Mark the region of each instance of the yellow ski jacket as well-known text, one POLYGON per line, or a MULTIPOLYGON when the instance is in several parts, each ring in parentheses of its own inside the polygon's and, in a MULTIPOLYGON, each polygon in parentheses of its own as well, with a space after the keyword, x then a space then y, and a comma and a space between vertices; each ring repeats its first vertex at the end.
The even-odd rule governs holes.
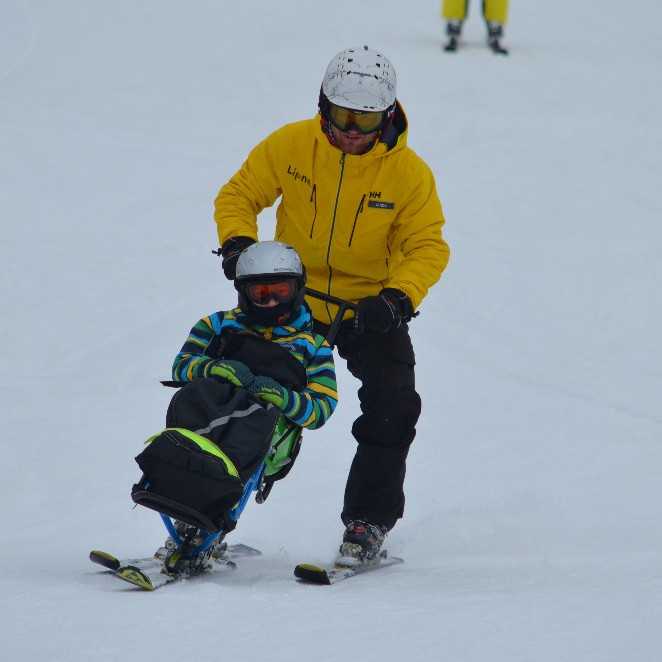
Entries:
MULTIPOLYGON (((377 293, 387 286, 406 292, 416 310, 432 285, 437 282, 449 259, 449 249, 441 234, 444 218, 431 169, 406 145, 407 120, 399 103, 393 123, 368 153, 349 156, 330 143, 317 118, 286 125, 273 133, 253 149, 239 171, 221 189, 215 201, 215 218, 221 245, 232 236, 247 236, 257 240, 257 215, 281 197, 277 212, 275 239, 295 246, 306 268, 309 287, 352 302, 377 293)), ((330 324, 335 311, 319 300, 308 298, 315 319, 330 324)))

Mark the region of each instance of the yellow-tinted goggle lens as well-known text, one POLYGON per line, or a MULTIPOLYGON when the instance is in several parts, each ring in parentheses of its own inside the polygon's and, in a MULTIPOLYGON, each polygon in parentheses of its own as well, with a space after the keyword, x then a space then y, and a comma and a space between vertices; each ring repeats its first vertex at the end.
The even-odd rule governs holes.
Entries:
POLYGON ((341 131, 346 131, 355 129, 364 134, 368 134, 377 131, 383 124, 384 112, 377 112, 357 113, 342 107, 331 104, 329 110, 329 117, 332 123, 341 131))

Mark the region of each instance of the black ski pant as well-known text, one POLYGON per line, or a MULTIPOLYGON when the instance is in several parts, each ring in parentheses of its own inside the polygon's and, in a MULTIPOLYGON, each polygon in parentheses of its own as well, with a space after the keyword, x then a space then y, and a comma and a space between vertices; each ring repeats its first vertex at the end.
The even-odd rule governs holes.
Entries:
MULTIPOLYGON (((415 426, 421 413, 421 400, 415 389, 415 356, 407 325, 403 325, 384 334, 374 332, 354 333, 351 321, 342 323, 334 340, 339 356, 346 360, 349 372, 361 382, 358 394, 362 414, 353 423, 352 432, 358 445, 347 480, 341 517, 344 524, 354 519, 363 518, 385 526, 390 530, 403 515, 405 500, 403 485, 405 477, 407 455, 416 433, 415 426)), ((328 326, 315 321, 315 332, 326 335, 328 326)))

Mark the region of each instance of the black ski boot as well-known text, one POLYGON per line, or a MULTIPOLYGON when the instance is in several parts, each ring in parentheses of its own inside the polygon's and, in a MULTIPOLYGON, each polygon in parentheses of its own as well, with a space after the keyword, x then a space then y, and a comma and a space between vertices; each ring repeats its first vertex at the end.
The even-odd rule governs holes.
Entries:
POLYGON ((488 33, 488 44, 490 48, 495 54, 508 55, 508 50, 501 45, 501 40, 503 37, 503 28, 502 24, 496 21, 490 21, 487 23, 488 33))
POLYGON ((457 49, 462 29, 462 21, 453 19, 448 21, 446 28, 446 33, 449 38, 443 49, 447 52, 455 52, 457 49))
POLYGON ((345 530, 342 543, 339 550, 339 555, 336 560, 336 565, 342 567, 350 567, 362 564, 371 564, 380 556, 381 548, 388 531, 387 527, 365 520, 354 520, 349 522, 345 530))
POLYGON ((174 528, 181 540, 179 548, 172 537, 168 536, 163 546, 155 552, 155 557, 163 559, 166 570, 170 573, 186 572, 193 574, 209 569, 212 559, 221 558, 227 547, 222 534, 209 548, 193 557, 193 550, 202 544, 205 538, 200 530, 176 519, 174 523, 174 528))
POLYGON ((211 568, 212 546, 200 553, 194 555, 195 548, 203 542, 204 538, 197 527, 191 526, 183 522, 175 521, 175 529, 182 540, 178 547, 170 537, 166 541, 167 552, 164 559, 165 570, 170 574, 178 574, 182 573, 197 574, 211 568))

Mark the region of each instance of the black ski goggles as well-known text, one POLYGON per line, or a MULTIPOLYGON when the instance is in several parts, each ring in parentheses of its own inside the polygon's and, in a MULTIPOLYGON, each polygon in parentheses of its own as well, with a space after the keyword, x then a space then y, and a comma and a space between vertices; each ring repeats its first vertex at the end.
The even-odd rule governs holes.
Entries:
POLYGON ((297 295, 297 283, 295 279, 287 279, 282 281, 269 283, 251 283, 246 285, 246 294, 250 301, 258 305, 264 305, 272 298, 280 303, 289 302, 297 295))
POLYGON ((362 134, 367 135, 375 132, 382 128, 385 122, 386 116, 385 112, 362 112, 350 110, 333 104, 329 104, 328 116, 332 124, 343 133, 352 130, 356 130, 362 134))

